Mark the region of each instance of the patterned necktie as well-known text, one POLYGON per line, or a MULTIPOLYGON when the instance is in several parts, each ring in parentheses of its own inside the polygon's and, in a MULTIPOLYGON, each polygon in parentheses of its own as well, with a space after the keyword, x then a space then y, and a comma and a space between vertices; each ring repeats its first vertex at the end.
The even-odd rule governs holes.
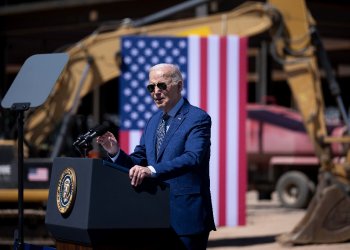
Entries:
POLYGON ((156 151, 158 157, 159 150, 160 152, 161 145, 165 137, 166 131, 166 125, 168 118, 169 120, 169 115, 165 114, 164 114, 159 125, 157 129, 157 134, 156 151))

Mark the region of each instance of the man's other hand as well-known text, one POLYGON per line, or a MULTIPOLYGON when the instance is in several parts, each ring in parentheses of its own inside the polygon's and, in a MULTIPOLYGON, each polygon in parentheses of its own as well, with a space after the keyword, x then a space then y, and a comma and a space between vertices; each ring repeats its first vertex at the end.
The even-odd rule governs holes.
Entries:
POLYGON ((136 186, 140 185, 145 177, 151 177, 151 171, 149 168, 137 165, 136 165, 130 169, 129 172, 129 177, 131 180, 131 185, 136 187, 136 186))
POLYGON ((96 142, 100 144, 108 153, 110 156, 114 156, 115 155, 119 152, 120 148, 117 140, 113 134, 111 132, 107 131, 106 133, 96 138, 96 142))

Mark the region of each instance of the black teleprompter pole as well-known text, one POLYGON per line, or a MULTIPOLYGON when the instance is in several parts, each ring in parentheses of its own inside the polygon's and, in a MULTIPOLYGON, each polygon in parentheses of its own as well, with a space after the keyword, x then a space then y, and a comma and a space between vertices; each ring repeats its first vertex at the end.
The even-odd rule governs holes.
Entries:
POLYGON ((24 163, 23 165, 24 159, 23 149, 24 139, 24 111, 28 110, 30 106, 30 103, 16 103, 12 105, 12 110, 17 111, 17 118, 18 140, 17 144, 18 150, 18 229, 17 234, 15 239, 15 243, 14 250, 23 250, 24 242, 23 230, 24 226, 24 205, 23 207, 24 201, 24 163))

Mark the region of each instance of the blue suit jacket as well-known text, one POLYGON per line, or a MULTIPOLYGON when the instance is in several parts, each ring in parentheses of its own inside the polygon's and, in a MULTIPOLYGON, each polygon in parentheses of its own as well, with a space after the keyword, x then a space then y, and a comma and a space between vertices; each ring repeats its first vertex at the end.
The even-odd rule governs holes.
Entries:
POLYGON ((158 157, 156 157, 156 130, 161 118, 162 112, 157 112, 147 123, 139 144, 130 156, 121 151, 116 163, 129 167, 136 165, 146 166, 150 165, 154 167, 156 171, 156 178, 163 180, 169 184, 170 188, 170 197, 171 225, 178 235, 184 235, 195 234, 206 231, 215 230, 212 208, 210 191, 209 168, 210 148, 211 118, 207 113, 200 109, 190 105, 186 99, 184 104, 180 109, 172 121, 162 144, 158 157))

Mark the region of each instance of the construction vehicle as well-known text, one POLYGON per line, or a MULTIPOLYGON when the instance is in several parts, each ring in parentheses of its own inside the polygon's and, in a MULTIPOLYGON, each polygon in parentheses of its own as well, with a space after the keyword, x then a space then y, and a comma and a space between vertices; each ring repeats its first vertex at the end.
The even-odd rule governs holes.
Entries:
POLYGON ((60 128, 49 158, 58 157, 69 121, 76 112, 81 98, 110 80, 118 77, 120 73, 119 61, 120 38, 125 35, 187 35, 191 34, 204 35, 212 34, 223 35, 234 34, 250 37, 269 31, 271 38, 271 53, 276 61, 281 63, 286 75, 290 89, 308 135, 319 163, 318 183, 315 194, 308 208, 305 216, 292 232, 279 236, 278 241, 284 244, 332 243, 350 240, 350 200, 349 196, 350 180, 349 174, 350 152, 347 146, 350 142, 348 119, 340 95, 340 91, 330 68, 329 62, 317 32, 315 23, 307 9, 305 1, 271 0, 267 3, 255 2, 248 2, 229 12, 201 18, 160 23, 146 26, 148 20, 131 21, 112 29, 103 27, 66 50, 70 57, 67 67, 46 103, 32 112, 28 117, 25 123, 25 138, 28 143, 29 153, 33 149, 40 149, 55 129, 60 128), (317 59, 323 64, 323 68, 330 85, 332 93, 335 97, 339 106, 343 121, 346 126, 345 133, 335 136, 329 136, 325 121, 323 96, 320 85, 320 72, 317 59), (339 143, 343 145, 343 150, 336 160, 332 154, 331 143, 339 143))
MULTIPOLYGON (((248 166, 248 190, 257 190, 259 199, 272 199, 272 192, 276 192, 278 199, 283 207, 292 208, 305 208, 309 203, 314 193, 318 181, 317 177, 320 163, 318 158, 315 154, 314 148, 305 128, 301 115, 296 110, 274 104, 264 104, 248 103, 247 108, 246 133, 247 156, 248 166)), ((332 119, 327 119, 327 131, 332 135, 337 136, 343 134, 344 127, 336 117, 332 119)), ((331 146, 334 157, 341 157, 343 149, 341 144, 333 143, 331 146)))

